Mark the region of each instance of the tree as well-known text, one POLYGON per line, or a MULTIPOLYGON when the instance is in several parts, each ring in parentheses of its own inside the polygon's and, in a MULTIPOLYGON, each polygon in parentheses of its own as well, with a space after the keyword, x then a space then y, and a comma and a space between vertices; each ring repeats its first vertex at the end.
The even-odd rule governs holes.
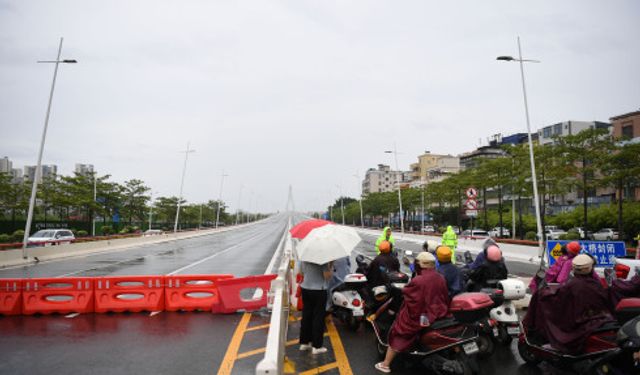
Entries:
POLYGON ((624 238, 623 205, 626 196, 633 194, 636 187, 640 186, 640 143, 628 143, 620 145, 615 146, 613 152, 607 155, 603 162, 604 168, 601 169, 604 176, 604 182, 617 190, 617 222, 620 238, 624 238))
POLYGON ((151 198, 145 194, 150 191, 150 188, 144 185, 143 181, 136 179, 125 181, 122 191, 122 214, 124 217, 128 217, 129 224, 132 224, 133 220, 143 220, 147 212, 147 203, 151 198))

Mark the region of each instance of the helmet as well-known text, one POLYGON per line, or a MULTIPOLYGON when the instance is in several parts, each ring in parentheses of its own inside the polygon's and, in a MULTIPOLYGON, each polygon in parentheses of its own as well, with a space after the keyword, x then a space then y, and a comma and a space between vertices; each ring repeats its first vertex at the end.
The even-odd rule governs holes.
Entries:
POLYGON ((451 261, 452 253, 450 248, 446 246, 439 246, 436 251, 437 258, 439 262, 447 263, 451 261))
POLYGON ((572 262, 572 266, 574 274, 578 274, 582 275, 591 273, 594 263, 593 258, 586 254, 579 254, 574 258, 572 262))
POLYGON ((499 247, 495 245, 492 245, 487 248, 487 258, 489 261, 496 262, 500 261, 502 257, 502 253, 499 247))
POLYGON ((572 256, 576 256, 581 251, 581 247, 580 243, 576 241, 571 241, 573 242, 569 242, 566 246, 567 252, 572 256))
POLYGON ((420 252, 416 258, 415 258, 418 263, 419 266, 425 268, 423 267, 427 267, 431 262, 434 266, 435 265, 436 257, 435 259, 434 255, 428 252, 420 252))
POLYGON ((391 246, 390 242, 385 240, 380 243, 378 247, 381 253, 389 253, 391 250, 391 246))
POLYGON ((494 245, 498 246, 497 245, 497 243, 493 238, 489 238, 485 240, 482 246, 485 253, 489 246, 494 245))
POLYGON ((377 286, 373 288, 372 289, 374 296, 374 298, 378 301, 382 301, 386 299, 388 294, 388 291, 386 286, 382 285, 381 286, 377 286))

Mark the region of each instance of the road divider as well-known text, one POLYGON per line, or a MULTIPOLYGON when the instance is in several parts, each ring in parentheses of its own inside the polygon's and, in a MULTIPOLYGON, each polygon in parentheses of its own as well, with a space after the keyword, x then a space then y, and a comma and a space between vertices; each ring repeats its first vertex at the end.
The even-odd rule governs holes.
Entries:
POLYGON ((22 279, 0 279, 0 315, 20 315, 22 312, 22 279))
POLYGON ((212 306, 212 312, 228 314, 243 311, 254 311, 267 306, 267 295, 270 288, 271 282, 278 275, 272 274, 256 276, 249 276, 240 278, 224 279, 218 281, 218 292, 220 297, 218 303, 212 306))
POLYGON ((89 277, 77 277, 75 278, 40 278, 26 279, 22 281, 22 314, 27 315, 61 313, 59 314, 80 313, 89 313, 94 312, 95 308, 94 303, 94 279, 89 277))
POLYGON ((219 304, 220 300, 218 288, 219 280, 232 279, 234 275, 226 274, 219 275, 171 275, 165 276, 165 311, 208 311, 212 309, 212 306, 219 304))
POLYGON ((99 313, 110 312, 136 312, 147 311, 152 312, 164 310, 164 276, 116 276, 112 277, 101 277, 97 278, 95 291, 96 297, 95 308, 95 312, 99 313))

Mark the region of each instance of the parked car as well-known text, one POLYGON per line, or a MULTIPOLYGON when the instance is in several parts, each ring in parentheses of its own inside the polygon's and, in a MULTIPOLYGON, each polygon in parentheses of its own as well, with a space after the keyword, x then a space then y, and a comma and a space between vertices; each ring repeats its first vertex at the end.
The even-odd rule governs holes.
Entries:
POLYGON ((154 229, 147 229, 143 234, 143 236, 148 237, 146 236, 162 235, 164 232, 162 230, 154 229))
POLYGON ((59 244, 70 243, 75 240, 75 236, 70 230, 66 229, 45 229, 37 232, 28 238, 28 245, 43 246, 54 244, 59 244))
POLYGON ((611 228, 604 228, 592 234, 593 241, 594 240, 601 241, 605 241, 618 240, 619 238, 619 233, 611 228))
POLYGON ((434 227, 430 225, 427 225, 422 228, 423 233, 424 232, 431 233, 435 232, 435 228, 434 227))
POLYGON ((468 236, 477 237, 490 237, 488 232, 484 230, 480 229, 473 229, 471 230, 467 229, 469 230, 465 230, 462 232, 462 236, 463 236, 470 237, 468 236))
MULTIPOLYGON (((493 228, 488 232, 491 238, 492 237, 501 237, 500 234, 501 234, 500 230, 501 228, 500 227, 496 227, 494 228, 493 228)), ((509 229, 502 227, 502 233, 502 237, 510 237, 511 234, 510 233, 509 229)))
POLYGON ((592 239, 593 232, 592 234, 592 232, 587 230, 587 231, 582 227, 575 227, 568 230, 571 231, 576 231, 579 235, 581 239, 592 239))
POLYGON ((561 229, 545 229, 544 233, 547 240, 559 240, 559 239, 561 235, 565 235, 568 233, 561 229))

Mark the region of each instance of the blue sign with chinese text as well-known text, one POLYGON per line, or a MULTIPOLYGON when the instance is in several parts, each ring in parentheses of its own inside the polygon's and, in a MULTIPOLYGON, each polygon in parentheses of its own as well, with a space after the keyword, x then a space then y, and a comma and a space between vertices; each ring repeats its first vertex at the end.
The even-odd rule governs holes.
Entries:
MULTIPOLYGON (((597 261, 597 267, 612 267, 614 264, 614 258, 616 257, 620 258, 626 256, 626 250, 625 243, 621 241, 578 241, 582 247, 581 252, 591 254, 597 261)), ((547 250, 549 254, 549 266, 553 265, 557 259, 562 255, 561 247, 572 241, 565 241, 551 240, 547 242, 547 250)))

